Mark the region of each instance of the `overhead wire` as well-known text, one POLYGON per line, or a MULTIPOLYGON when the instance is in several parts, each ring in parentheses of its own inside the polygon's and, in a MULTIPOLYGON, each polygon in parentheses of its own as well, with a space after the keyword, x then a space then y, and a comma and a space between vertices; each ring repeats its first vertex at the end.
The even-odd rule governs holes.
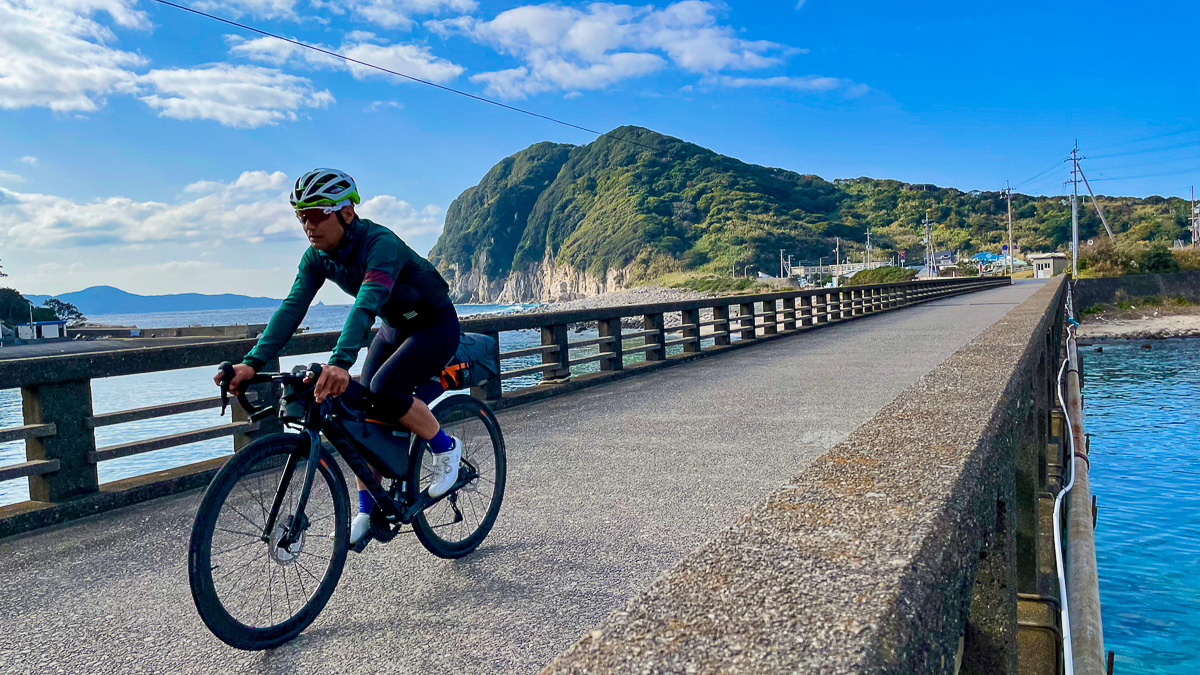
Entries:
POLYGON ((1195 147, 1198 143, 1191 141, 1188 142, 1159 147, 1103 154, 1089 156, 1090 159, 1096 159, 1118 157, 1161 152, 1190 147, 1195 147))
POLYGON ((584 132, 621 141, 653 151, 658 149, 637 141, 592 129, 553 117, 491 99, 400 72, 347 56, 333 51, 215 15, 167 0, 152 0, 155 2, 219 22, 343 60, 347 62, 376 70, 477 101, 584 132))
POLYGON ((1102 144, 1096 149, 1105 150, 1112 148, 1128 145, 1175 136, 1188 133, 1200 133, 1200 129, 1186 129, 1176 131, 1163 133, 1131 140, 1112 143, 1106 145, 1102 144))

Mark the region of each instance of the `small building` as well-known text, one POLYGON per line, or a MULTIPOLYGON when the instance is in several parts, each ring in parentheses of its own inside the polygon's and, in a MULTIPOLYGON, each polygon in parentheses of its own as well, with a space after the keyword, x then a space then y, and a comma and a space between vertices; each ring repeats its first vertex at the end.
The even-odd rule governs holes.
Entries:
POLYGON ((1043 254, 1031 254, 1027 256, 1029 263, 1033 265, 1035 274, 1035 278, 1050 278, 1063 273, 1067 267, 1067 256, 1062 253, 1047 253, 1043 254))
POLYGON ((52 339, 66 338, 66 320, 56 320, 52 321, 41 321, 16 325, 18 339, 25 340, 52 339))

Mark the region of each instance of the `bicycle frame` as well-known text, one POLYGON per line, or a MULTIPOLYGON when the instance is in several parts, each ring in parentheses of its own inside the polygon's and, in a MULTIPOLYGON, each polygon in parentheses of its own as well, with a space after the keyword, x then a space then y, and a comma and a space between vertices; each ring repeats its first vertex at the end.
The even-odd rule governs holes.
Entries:
MULTIPOLYGON (((283 398, 283 403, 303 402, 304 414, 299 424, 309 441, 308 461, 293 521, 277 545, 288 546, 296 542, 309 525, 304 513, 323 448, 321 433, 326 430, 330 444, 362 482, 376 503, 386 515, 404 524, 410 524, 425 509, 449 497, 478 476, 476 468, 464 459, 459 478, 445 494, 435 498, 422 491, 415 500, 408 500, 409 489, 402 490, 399 503, 386 491, 359 447, 352 433, 337 421, 340 415, 354 416, 358 411, 336 398, 331 398, 319 404, 311 397, 315 384, 310 385, 283 398)), ((294 476, 300 455, 294 453, 289 455, 265 524, 262 540, 269 543, 288 488, 294 476)), ((274 408, 253 406, 242 391, 236 397, 252 419, 261 419, 274 412, 274 408)), ((299 377, 273 373, 259 373, 248 383, 275 382, 295 382, 299 377)), ((407 450, 410 458, 416 456, 414 444, 424 442, 406 429, 409 442, 407 450)), ((308 380, 313 383, 319 375, 319 365, 310 366, 308 380)), ((408 480, 405 475, 398 480, 408 480)))

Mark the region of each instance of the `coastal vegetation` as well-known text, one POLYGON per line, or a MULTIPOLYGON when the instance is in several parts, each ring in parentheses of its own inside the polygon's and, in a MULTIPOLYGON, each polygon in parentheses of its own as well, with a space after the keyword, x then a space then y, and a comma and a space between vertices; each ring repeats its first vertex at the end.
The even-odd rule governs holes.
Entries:
POLYGON ((899 267, 881 267, 877 268, 859 271, 845 281, 845 285, 865 285, 907 282, 916 277, 917 271, 899 267))
MULTIPOLYGON (((500 280, 550 261, 600 278, 616 269, 626 273, 625 285, 652 282, 683 272, 722 276, 747 266, 761 270, 778 269, 781 249, 805 262, 831 258, 835 240, 840 240, 843 260, 857 260, 865 248, 868 227, 876 260, 904 253, 907 260, 921 260, 924 218, 932 222, 935 249, 998 253, 1008 240, 1007 205, 1002 191, 976 191, 863 177, 830 181, 815 175, 747 163, 641 127, 621 127, 585 146, 539 143, 498 162, 475 187, 468 188, 449 206, 444 231, 429 256, 451 283, 470 274, 500 280)), ((1156 251, 1185 236, 1188 203, 1176 198, 1099 196, 1120 245, 1144 245, 1156 251)), ((1070 205, 1060 197, 1013 194, 1013 236, 1019 252, 1062 250, 1070 242, 1070 205)), ((1080 233, 1084 240, 1106 237, 1099 217, 1087 202, 1080 211, 1080 233)))

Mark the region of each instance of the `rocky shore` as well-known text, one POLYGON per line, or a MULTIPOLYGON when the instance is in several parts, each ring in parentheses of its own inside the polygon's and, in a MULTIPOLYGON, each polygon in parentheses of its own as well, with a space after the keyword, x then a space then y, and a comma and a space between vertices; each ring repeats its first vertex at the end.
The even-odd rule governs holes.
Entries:
POLYGON ((1080 339, 1095 341, 1135 339, 1159 339, 1181 337, 1200 338, 1200 308, 1190 307, 1173 311, 1148 308, 1139 315, 1131 315, 1127 312, 1116 315, 1112 313, 1102 313, 1084 317, 1079 330, 1080 339))

